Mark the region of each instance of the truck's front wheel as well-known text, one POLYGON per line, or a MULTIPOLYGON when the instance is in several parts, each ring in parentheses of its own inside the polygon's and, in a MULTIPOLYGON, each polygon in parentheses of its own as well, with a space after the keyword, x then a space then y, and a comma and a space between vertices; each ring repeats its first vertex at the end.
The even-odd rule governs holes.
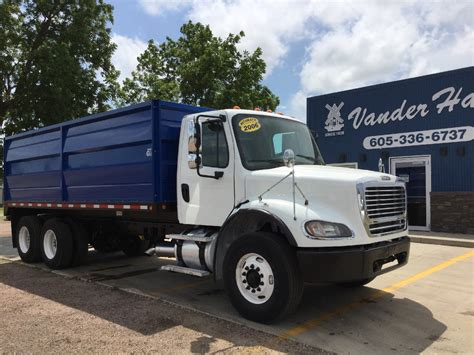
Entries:
POLYGON ((279 235, 265 232, 258 232, 249 234, 235 241, 228 250, 224 263, 224 278, 226 289, 233 305, 242 316, 253 321, 268 323, 284 317, 294 311, 300 303, 303 290, 303 283, 295 255, 288 244, 279 235))

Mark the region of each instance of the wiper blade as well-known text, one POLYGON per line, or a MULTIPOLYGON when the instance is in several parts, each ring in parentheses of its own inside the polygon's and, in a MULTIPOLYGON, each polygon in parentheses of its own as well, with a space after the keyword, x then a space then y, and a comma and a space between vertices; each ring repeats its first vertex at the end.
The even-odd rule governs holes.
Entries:
POLYGON ((252 163, 259 163, 259 162, 276 164, 277 166, 281 165, 285 165, 284 164, 283 160, 279 159, 258 159, 256 160, 250 160, 247 162, 252 163))
POLYGON ((307 159, 313 161, 313 162, 317 162, 318 160, 314 157, 304 155, 298 154, 296 154, 296 157, 299 157, 307 159))

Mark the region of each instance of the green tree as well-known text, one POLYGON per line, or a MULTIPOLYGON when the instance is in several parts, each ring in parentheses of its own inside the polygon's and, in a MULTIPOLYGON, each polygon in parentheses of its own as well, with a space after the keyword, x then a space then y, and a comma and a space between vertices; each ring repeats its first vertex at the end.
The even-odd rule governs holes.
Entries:
POLYGON ((158 46, 151 40, 144 53, 139 56, 137 68, 132 73, 130 78, 125 79, 121 88, 119 101, 120 105, 158 98, 214 108, 226 108, 237 105, 243 108, 252 108, 257 107, 274 110, 279 103, 279 98, 272 93, 270 89, 261 83, 267 66, 262 58, 262 51, 259 47, 252 53, 247 51, 239 52, 236 46, 244 35, 243 31, 236 35, 230 34, 224 39, 214 36, 210 28, 199 23, 188 22, 181 27, 181 35, 176 41, 170 38, 158 46))
POLYGON ((116 45, 111 42, 109 25, 113 20, 113 7, 99 0, 4 0, 0 2, 0 72, 2 83, 0 101, 0 118, 4 134, 9 134, 59 122, 91 113, 108 109, 118 87, 117 81, 118 73, 110 61, 116 45))

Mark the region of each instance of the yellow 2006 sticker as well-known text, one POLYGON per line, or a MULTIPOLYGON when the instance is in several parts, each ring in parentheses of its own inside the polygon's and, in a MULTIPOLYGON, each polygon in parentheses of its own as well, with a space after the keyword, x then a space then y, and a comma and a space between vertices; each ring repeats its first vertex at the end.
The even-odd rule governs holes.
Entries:
POLYGON ((252 117, 248 117, 243 119, 239 122, 239 126, 241 130, 241 131, 249 133, 249 132, 253 132, 258 130, 262 127, 258 119, 252 117))

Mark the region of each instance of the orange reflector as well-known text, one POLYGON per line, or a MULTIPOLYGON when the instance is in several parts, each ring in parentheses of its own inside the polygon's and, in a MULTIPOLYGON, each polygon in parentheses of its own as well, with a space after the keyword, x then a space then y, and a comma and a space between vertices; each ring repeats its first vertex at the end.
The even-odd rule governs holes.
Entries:
POLYGON ((234 108, 232 109, 240 109, 240 107, 236 105, 232 107, 234 108))
POLYGON ((270 109, 269 108, 266 112, 270 113, 274 112, 270 109))

